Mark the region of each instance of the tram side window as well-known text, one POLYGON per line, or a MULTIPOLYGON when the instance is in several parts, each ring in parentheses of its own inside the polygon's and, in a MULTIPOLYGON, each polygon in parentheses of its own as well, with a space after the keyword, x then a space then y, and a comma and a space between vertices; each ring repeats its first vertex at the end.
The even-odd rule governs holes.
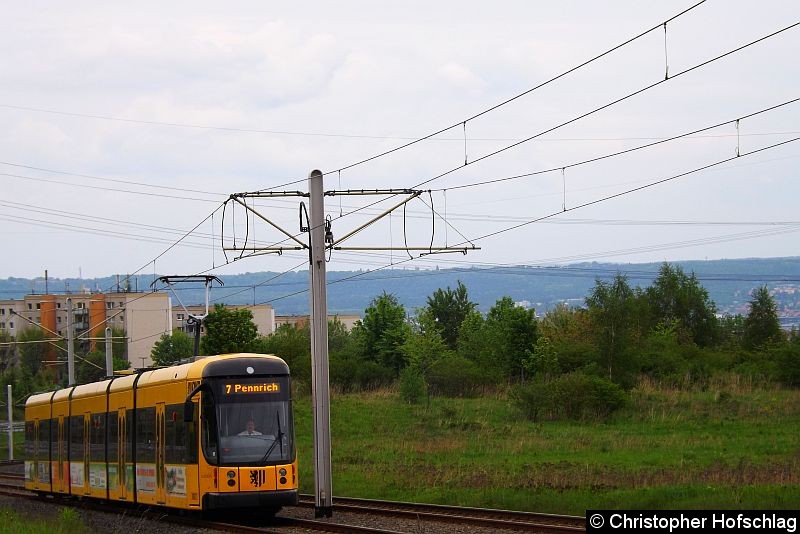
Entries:
POLYGON ((126 462, 131 462, 134 448, 134 432, 135 410, 127 410, 125 418, 126 431, 125 440, 125 449, 122 453, 126 462))
POLYGON ((39 427, 39 439, 37 445, 37 459, 48 461, 50 453, 49 449, 50 435, 50 419, 40 420, 39 427))
POLYGON ((34 425, 34 421, 25 421, 25 446, 24 448, 25 458, 29 460, 35 460, 35 447, 36 445, 35 440, 34 425))
POLYGON ((84 446, 83 442, 84 436, 84 415, 70 416, 70 440, 69 461, 84 461, 84 446))
POLYGON ((105 429, 106 431, 105 417, 105 413, 99 414, 96 413, 91 415, 90 440, 90 460, 96 462, 105 462, 105 429))
MULTIPOLYGON (((197 442, 196 426, 194 422, 189 423, 185 423, 183 417, 184 404, 175 404, 166 406, 165 411, 166 448, 165 453, 165 459, 166 463, 174 464, 197 463, 197 442)), ((197 405, 194 405, 196 411, 197 405)), ((196 420, 196 414, 193 420, 196 420)))
POLYGON ((155 463, 155 407, 148 408, 137 408, 136 413, 136 459, 137 463, 155 463))
POLYGON ((108 463, 118 463, 118 414, 115 412, 111 412, 107 414, 108 420, 107 448, 108 454, 108 463))
POLYGON ((56 460, 58 455, 58 436, 59 432, 58 425, 58 419, 50 419, 51 424, 50 441, 51 459, 56 460))
POLYGON ((172 464, 181 464, 185 463, 185 426, 181 411, 182 405, 166 405, 165 412, 165 462, 172 464))
POLYGON ((201 428, 202 444, 204 455, 209 464, 216 465, 218 462, 218 440, 217 421, 213 399, 210 394, 202 394, 201 407, 201 428))

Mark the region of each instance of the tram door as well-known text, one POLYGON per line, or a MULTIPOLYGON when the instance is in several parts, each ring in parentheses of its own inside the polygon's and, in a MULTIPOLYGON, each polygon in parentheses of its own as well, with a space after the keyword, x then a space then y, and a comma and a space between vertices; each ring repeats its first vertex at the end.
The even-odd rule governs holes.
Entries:
POLYGON ((165 480, 166 476, 165 461, 165 405, 163 402, 156 405, 156 499, 157 504, 164 504, 166 501, 165 480))
POLYGON ((123 500, 127 500, 127 456, 128 452, 126 448, 127 437, 126 412, 126 408, 118 408, 117 428, 118 450, 117 462, 118 484, 119 498, 123 500))
POLYGON ((69 479, 65 474, 66 444, 66 436, 65 419, 63 415, 58 415, 58 437, 56 450, 53 451, 56 463, 56 472, 53 481, 54 484, 53 491, 64 493, 68 491, 67 483, 69 479))

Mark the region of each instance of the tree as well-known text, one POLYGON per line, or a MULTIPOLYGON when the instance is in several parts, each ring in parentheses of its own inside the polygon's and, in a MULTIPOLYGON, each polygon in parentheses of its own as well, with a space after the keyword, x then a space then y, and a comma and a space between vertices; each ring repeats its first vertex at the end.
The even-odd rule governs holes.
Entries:
POLYGON ((435 321, 436 328, 440 331, 441 337, 452 351, 457 348, 458 331, 460 326, 469 313, 475 309, 476 304, 470 301, 464 284, 459 280, 457 284, 457 288, 453 290, 448 286, 445 290, 437 289, 432 295, 427 298, 427 311, 435 321))
POLYGON ((419 325, 417 329, 409 334, 400 348, 407 360, 409 369, 422 377, 429 399, 430 395, 427 381, 429 372, 436 362, 452 354, 452 352, 440 335, 434 323, 434 319, 428 313, 422 313, 419 318, 419 325))
POLYGON ((13 336, 5 330, 0 330, 0 373, 4 372, 8 369, 13 368, 15 361, 15 353, 16 347, 13 336))
POLYGON ((558 356, 557 352, 547 336, 539 336, 533 349, 523 363, 527 371, 534 377, 545 381, 551 379, 558 371, 558 356))
POLYGON ((512 379, 518 375, 524 383, 525 375, 525 362, 529 357, 534 348, 537 338, 537 323, 534 310, 516 306, 510 297, 503 297, 495 303, 488 313, 484 326, 484 334, 488 343, 488 349, 492 359, 502 370, 507 377, 512 379))
POLYGON ((23 373, 30 376, 34 376, 39 372, 48 352, 47 335, 39 328, 26 328, 17 336, 20 358, 20 363, 23 373))
POLYGON ((757 348, 772 342, 780 341, 782 337, 779 321, 777 315, 777 307, 765 284, 754 291, 750 303, 750 310, 744 321, 743 345, 747 348, 757 348))
POLYGON ((185 358, 193 356, 194 352, 194 341, 187 334, 180 330, 176 330, 169 334, 163 334, 159 340, 154 345, 151 351, 151 358, 154 364, 160 366, 169 366, 185 358))
MULTIPOLYGON (((120 327, 112 327, 111 332, 112 342, 111 340, 113 358, 124 360, 127 360, 127 346, 126 333, 124 329, 120 327)), ((105 337, 97 342, 97 350, 105 355, 105 337)))
POLYGON ((364 359, 376 362, 393 370, 396 376, 406 364, 405 356, 400 348, 403 344, 410 330, 409 326, 406 321, 406 312, 395 296, 385 292, 373 300, 365 312, 363 320, 356 323, 353 334, 357 339, 364 359))
POLYGON ((739 314, 732 315, 726 315, 719 320, 719 344, 731 348, 740 347, 743 343, 745 317, 739 314))
POLYGON ((687 276, 680 267, 664 263, 660 269, 658 276, 646 291, 650 314, 651 327, 663 322, 678 321, 680 330, 679 337, 685 337, 700 346, 708 346, 715 340, 717 332, 716 306, 709 298, 706 290, 701 286, 694 273, 687 276))
POLYGON ((328 321, 328 348, 330 354, 335 354, 343 352, 347 352, 351 351, 352 339, 351 333, 347 329, 343 322, 336 317, 333 319, 328 321))
MULTIPOLYGON (((102 380, 107 377, 106 368, 106 361, 105 352, 96 350, 82 357, 76 357, 76 383, 83 384, 102 380)), ((129 363, 123 359, 112 357, 112 369, 115 371, 129 368, 129 363)))
POLYGON ((595 329, 597 341, 608 375, 609 380, 613 380, 616 366, 629 349, 633 330, 633 319, 636 295, 629 285, 625 276, 617 274, 610 283, 598 279, 589 297, 585 298, 595 329))
POLYGON ((566 303, 561 303, 548 311, 539 323, 539 330, 542 335, 547 336, 549 340, 555 343, 567 341, 576 342, 591 342, 593 335, 593 329, 589 315, 586 309, 582 308, 570 308, 566 303))
POLYGON ((222 304, 216 304, 213 311, 204 319, 205 335, 201 341, 201 351, 207 355, 226 354, 251 351, 257 338, 257 328, 252 319, 252 314, 249 309, 229 310, 222 304))
POLYGON ((258 338, 253 347, 254 352, 276 355, 284 360, 289 367, 294 380, 303 381, 310 385, 311 377, 310 332, 308 325, 298 328, 289 324, 284 324, 279 327, 270 335, 258 338))
POLYGON ((465 318, 460 325, 458 334, 457 349, 459 355, 480 365, 485 367, 488 348, 488 344, 484 332, 485 319, 478 311, 471 311, 465 318))

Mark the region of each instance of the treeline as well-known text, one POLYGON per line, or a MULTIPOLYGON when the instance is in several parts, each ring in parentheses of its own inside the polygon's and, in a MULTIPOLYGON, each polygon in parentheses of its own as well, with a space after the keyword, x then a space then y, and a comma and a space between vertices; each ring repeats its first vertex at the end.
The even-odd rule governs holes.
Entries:
MULTIPOLYGON (((529 418, 594 417, 607 415, 625 404, 629 392, 642 378, 672 388, 706 388, 716 376, 734 374, 759 384, 780 384, 787 387, 800 387, 800 337, 796 331, 787 333, 780 330, 775 303, 765 286, 753 290, 748 315, 718 317, 716 307, 694 274, 688 275, 679 267, 665 263, 650 287, 632 287, 624 276, 619 275, 609 282, 597 280, 582 308, 557 307, 538 318, 533 310, 517 306, 510 297, 499 298, 486 315, 480 314, 461 281, 455 288, 438 289, 426 298, 426 305, 409 313, 394 295, 385 293, 375 297, 351 332, 338 321, 329 322, 330 381, 333 388, 341 392, 362 391, 397 385, 402 397, 409 402, 422 402, 434 395, 465 397, 505 391, 529 418)), ((277 354, 288 362, 298 388, 308 391, 312 382, 309 327, 282 326, 270 336, 259 336, 248 309, 229 310, 219 305, 207 316, 200 350, 204 354, 252 352, 277 354)), ((169 365, 193 354, 193 341, 183 332, 162 336, 151 353, 155 365, 169 365)), ((41 374, 23 358, 22 374, 35 382, 41 374)))
MULTIPOLYGON (((50 334, 38 327, 30 326, 20 332, 16 339, 5 331, 0 331, 0 383, 12 386, 14 399, 23 399, 32 393, 50 390, 67 385, 67 341, 53 339, 50 334)), ((83 384, 99 380, 106 376, 105 339, 100 339, 93 343, 83 339, 75 339, 74 344, 76 383, 83 384)), ((126 335, 124 329, 113 327, 111 336, 113 370, 123 370, 129 367, 126 354, 126 335)))
MULTIPOLYGON (((363 391, 398 384, 401 395, 409 402, 424 401, 432 395, 472 396, 506 390, 529 418, 603 416, 625 404, 627 392, 643 377, 672 388, 706 387, 715 375, 734 373, 758 383, 800 387, 800 338, 796 332, 786 333, 780 329, 775 304, 766 287, 754 289, 748 315, 718 317, 716 307, 694 274, 688 275, 679 267, 664 263, 655 281, 648 288, 632 287, 623 275, 608 282, 597 280, 582 308, 557 307, 538 319, 533 310, 516 306, 509 296, 499 299, 485 316, 479 313, 461 281, 456 288, 439 289, 429 296, 424 307, 409 313, 394 295, 384 293, 373 300, 351 332, 338 322, 329 322, 330 379, 332 387, 341 392, 363 391)), ((308 388, 311 382, 309 329, 283 325, 272 335, 259 338, 246 310, 230 311, 218 306, 207 320, 203 351, 210 354, 245 350, 277 354, 286 360, 299 387, 308 388)), ((185 356, 191 354, 191 341, 184 335, 185 356)), ((162 339, 161 344, 176 343, 177 334, 162 339)), ((168 363, 156 349, 153 356, 158 363, 168 363)))

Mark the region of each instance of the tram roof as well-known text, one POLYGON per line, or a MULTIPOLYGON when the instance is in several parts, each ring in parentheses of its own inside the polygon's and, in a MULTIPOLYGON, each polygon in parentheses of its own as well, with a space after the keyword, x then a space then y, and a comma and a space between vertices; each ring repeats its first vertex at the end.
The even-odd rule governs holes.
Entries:
POLYGON ((259 375, 284 375, 289 374, 288 365, 279 356, 250 353, 234 353, 222 355, 200 357, 193 362, 144 372, 137 384, 137 388, 143 386, 179 380, 197 380, 217 376, 246 376, 250 374, 259 375))
POLYGON ((107 379, 99 382, 94 382, 76 386, 72 395, 72 400, 101 395, 105 395, 106 391, 111 380, 107 379))
POLYGON ((46 392, 32 395, 26 400, 26 407, 34 406, 42 404, 49 404, 52 397, 54 393, 53 391, 46 392))
MULTIPOLYGON (((289 367, 282 358, 272 355, 249 353, 235 353, 222 355, 199 357, 193 362, 141 372, 137 387, 179 380, 196 380, 216 376, 279 375, 289 375, 289 367)), ((25 406, 29 406, 69 399, 71 391, 73 399, 88 397, 95 395, 105 395, 107 389, 111 392, 129 389, 136 380, 136 375, 129 375, 62 389, 55 392, 47 392, 29 396, 25 406)))

